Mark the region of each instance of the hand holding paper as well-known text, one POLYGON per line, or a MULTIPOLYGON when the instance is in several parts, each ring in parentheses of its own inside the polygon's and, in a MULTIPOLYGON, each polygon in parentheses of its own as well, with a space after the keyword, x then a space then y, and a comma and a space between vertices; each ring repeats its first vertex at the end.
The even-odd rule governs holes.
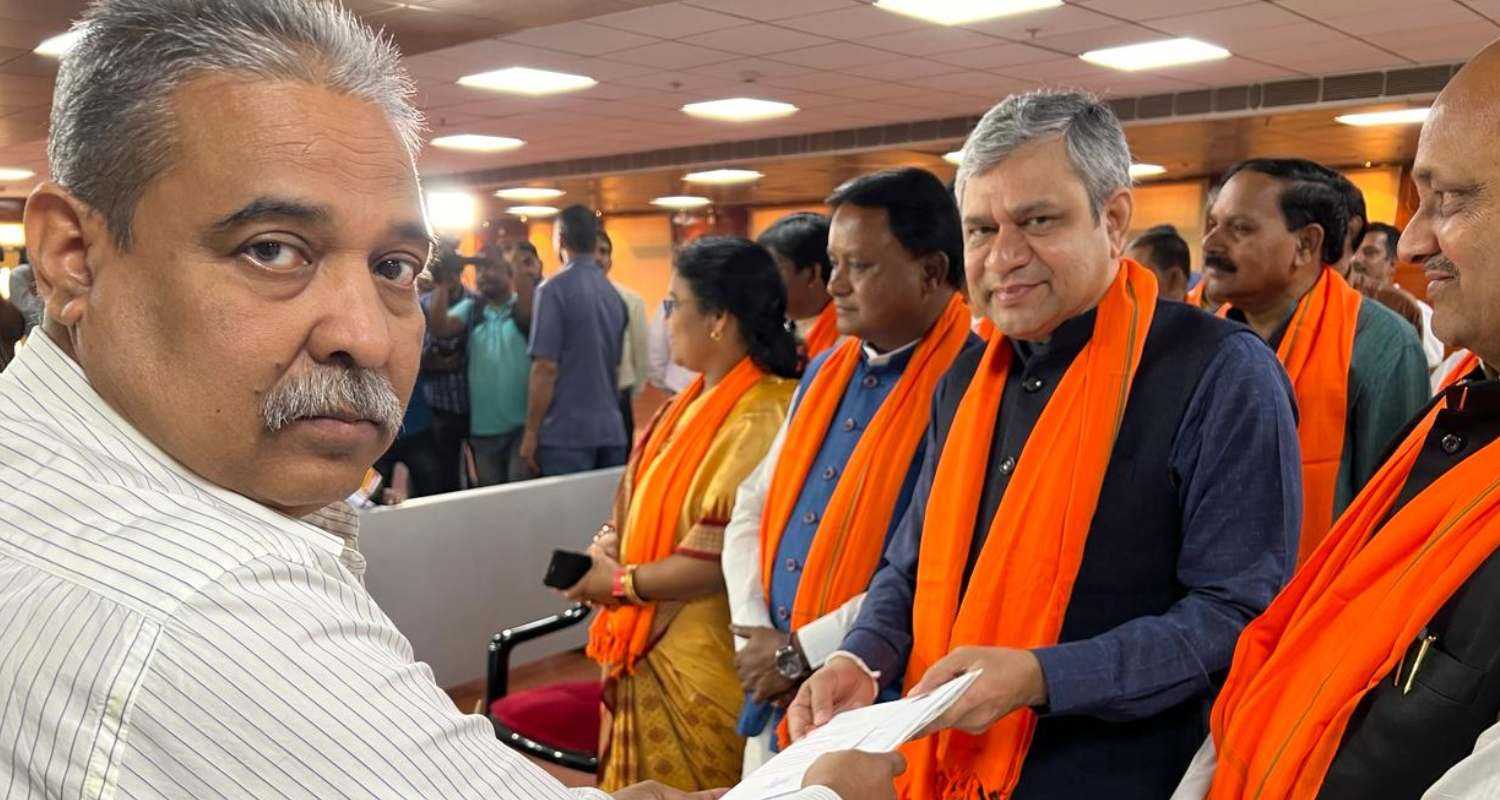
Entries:
POLYGON ((918 696, 934 690, 962 675, 983 673, 983 677, 974 681, 974 686, 913 738, 919 738, 941 730, 956 729, 974 735, 982 734, 1001 719, 1022 707, 1043 705, 1048 701, 1045 678, 1037 657, 1029 650, 995 647, 960 647, 931 666, 911 692, 911 696, 918 696))
MULTIPOLYGON (((868 753, 887 753, 895 750, 928 726, 964 694, 980 675, 976 672, 962 676, 923 696, 870 706, 840 714, 772 759, 725 796, 723 800, 771 800, 793 794, 803 786, 810 770, 821 757, 838 751, 859 750, 868 753)), ((861 797, 845 800, 865 800, 861 797)))

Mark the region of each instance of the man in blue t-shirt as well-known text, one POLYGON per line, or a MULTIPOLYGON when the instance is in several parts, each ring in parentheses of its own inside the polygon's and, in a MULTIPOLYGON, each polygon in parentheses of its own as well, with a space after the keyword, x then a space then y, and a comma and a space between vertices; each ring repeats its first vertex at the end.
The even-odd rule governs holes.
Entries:
POLYGON ((628 440, 618 401, 618 372, 628 316, 626 305, 605 276, 595 256, 599 227, 596 214, 583 205, 572 205, 561 212, 554 227, 555 246, 564 264, 563 270, 537 288, 530 337, 531 365, 528 413, 520 448, 521 459, 532 474, 547 476, 569 474, 625 464, 628 453, 628 440))

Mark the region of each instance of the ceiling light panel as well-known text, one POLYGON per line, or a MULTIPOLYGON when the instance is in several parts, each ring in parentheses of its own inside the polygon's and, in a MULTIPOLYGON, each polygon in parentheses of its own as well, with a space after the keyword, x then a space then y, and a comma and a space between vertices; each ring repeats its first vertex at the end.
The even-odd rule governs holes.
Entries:
POLYGON ((554 199, 563 195, 563 191, 555 188, 535 187, 513 187, 498 190, 494 193, 496 197, 509 200, 534 202, 538 201, 554 199))
POLYGON ((1140 71, 1228 58, 1232 54, 1224 48, 1191 38, 1179 38, 1096 50, 1083 53, 1080 58, 1088 62, 1123 71, 1140 71))
POLYGON ((1062 0, 877 0, 875 7, 942 25, 960 25, 1063 6, 1062 0))
POLYGON ((36 175, 32 170, 18 168, 6 168, 0 167, 0 182, 28 180, 36 175))
POLYGON ((683 180, 690 183, 694 183, 714 185, 730 185, 748 183, 756 181, 765 176, 760 171, 745 169, 716 169, 705 171, 693 172, 683 176, 683 180))
POLYGON ((1430 108, 1412 108, 1406 109, 1348 114, 1335 117, 1336 121, 1343 124, 1363 127, 1389 125, 1420 124, 1426 120, 1430 112, 1430 108))
POLYGON ((76 28, 65 33, 54 36, 42 41, 33 51, 38 54, 49 57, 59 58, 74 48, 83 35, 83 30, 76 28))
POLYGON ((523 67, 512 67, 460 77, 457 82, 466 87, 533 96, 538 96, 582 90, 596 85, 597 81, 592 77, 523 67))
POLYGON ((446 149, 485 153, 502 152, 518 149, 526 143, 522 140, 510 137, 470 134, 456 134, 434 138, 430 142, 433 146, 446 149))
POLYGON ((789 103, 754 98, 738 97, 687 104, 682 107, 682 111, 692 116, 701 118, 732 122, 750 122, 789 116, 799 111, 798 107, 789 103))
POLYGON ((510 207, 506 209, 507 213, 517 216, 528 217, 550 217, 555 215, 559 212, 556 207, 540 205, 523 205, 510 207))
POLYGON ((705 197, 695 196, 666 196, 653 199, 651 203, 660 207, 677 210, 683 210, 701 208, 711 204, 711 200, 705 197))

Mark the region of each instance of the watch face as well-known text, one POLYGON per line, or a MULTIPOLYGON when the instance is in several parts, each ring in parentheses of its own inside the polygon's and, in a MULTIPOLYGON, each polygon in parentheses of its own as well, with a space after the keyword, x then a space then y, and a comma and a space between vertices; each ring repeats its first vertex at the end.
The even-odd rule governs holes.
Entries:
POLYGON ((778 672, 784 677, 790 680, 795 680, 801 677, 803 671, 801 661, 795 649, 791 647, 786 647, 776 652, 776 664, 778 672))

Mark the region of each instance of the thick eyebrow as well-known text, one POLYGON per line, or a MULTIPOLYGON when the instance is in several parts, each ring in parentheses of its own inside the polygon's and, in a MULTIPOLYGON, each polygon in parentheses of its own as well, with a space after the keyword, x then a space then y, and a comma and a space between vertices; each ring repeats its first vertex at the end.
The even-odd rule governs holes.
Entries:
POLYGON ((268 196, 263 196, 255 199, 233 212, 212 223, 209 230, 216 234, 223 234, 248 223, 269 219, 291 220, 309 224, 325 224, 332 215, 327 207, 293 199, 268 196))
POLYGON ((426 224, 416 221, 395 222, 388 228, 388 234, 391 239, 409 242, 419 242, 425 244, 428 249, 427 262, 433 258, 441 246, 441 240, 426 224))
POLYGON ((1037 212, 1045 210, 1054 210, 1055 204, 1047 200, 1038 200, 1020 206, 1010 211, 1009 214, 1012 219, 1023 219, 1032 215, 1037 212))

